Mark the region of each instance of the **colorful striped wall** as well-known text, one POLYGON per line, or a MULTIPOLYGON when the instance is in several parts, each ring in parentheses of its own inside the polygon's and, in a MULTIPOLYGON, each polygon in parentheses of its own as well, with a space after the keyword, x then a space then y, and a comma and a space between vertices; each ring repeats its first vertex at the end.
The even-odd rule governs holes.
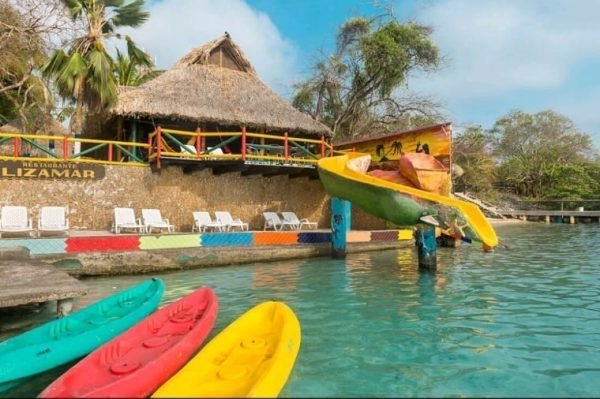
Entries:
MULTIPOLYGON (((5 238, 0 239, 0 248, 23 246, 28 248, 32 255, 52 255, 70 253, 151 250, 203 247, 241 246, 290 245, 303 244, 326 243, 331 241, 331 232, 287 231, 278 232, 266 231, 251 231, 249 232, 236 232, 158 235, 114 235, 75 237, 51 238, 17 238, 13 239, 5 238)), ((387 230, 383 231, 350 231, 347 235, 347 242, 352 243, 409 240, 413 238, 412 230, 387 230)))

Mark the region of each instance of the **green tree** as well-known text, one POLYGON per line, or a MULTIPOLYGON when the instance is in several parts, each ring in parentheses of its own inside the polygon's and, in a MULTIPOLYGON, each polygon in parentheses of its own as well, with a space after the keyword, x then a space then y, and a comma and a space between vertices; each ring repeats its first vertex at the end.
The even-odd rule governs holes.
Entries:
POLYGON ((116 81, 119 86, 138 86, 145 82, 154 78, 162 72, 154 69, 152 67, 145 64, 138 64, 135 59, 132 59, 125 54, 121 53, 117 48, 115 67, 115 75, 116 81))
POLYGON ((134 0, 127 3, 123 0, 62 0, 74 21, 79 21, 85 28, 85 34, 72 41, 67 50, 61 49, 56 50, 43 68, 44 75, 53 78, 61 96, 74 101, 76 106, 72 121, 71 130, 80 131, 83 123, 84 109, 96 111, 114 104, 117 97, 117 80, 115 76, 115 63, 107 50, 105 42, 108 38, 125 39, 128 57, 138 65, 152 66, 152 62, 148 54, 138 48, 129 36, 119 34, 116 30, 121 27, 138 27, 148 19, 149 13, 143 10, 144 0, 134 0))
POLYGON ((335 135, 346 137, 360 135, 367 131, 374 125, 387 125, 396 123, 408 113, 418 113, 427 114, 438 106, 432 101, 414 96, 408 101, 397 96, 397 90, 406 84, 409 73, 418 70, 430 71, 436 68, 440 62, 439 50, 430 38, 431 30, 423 26, 413 23, 402 24, 391 18, 376 18, 369 20, 363 17, 349 19, 340 27, 337 38, 337 49, 335 53, 316 63, 312 77, 296 86, 293 104, 299 109, 310 114, 315 119, 321 121, 330 127, 335 135))
POLYGON ((587 134, 579 132, 570 119, 551 110, 530 114, 520 110, 515 110, 497 120, 490 132, 492 138, 495 145, 495 153, 500 163, 498 170, 498 175, 501 183, 513 187, 518 194, 534 197, 543 197, 546 190, 555 184, 565 172, 564 165, 575 165, 585 163, 591 159, 593 149, 591 139, 587 134))
POLYGON ((600 181, 594 176, 594 172, 597 172, 597 166, 578 164, 567 164, 560 165, 553 170, 553 176, 551 176, 552 183, 544 191, 544 198, 551 199, 597 199, 600 192, 600 181))
POLYGON ((489 140, 483 130, 480 126, 470 126, 453 139, 453 163, 460 166, 464 172, 461 176, 456 178, 455 187, 460 188, 478 193, 490 193, 493 189, 493 184, 495 177, 495 162, 489 140))
POLYGON ((25 132, 33 132, 42 124, 46 111, 51 105, 51 100, 45 84, 35 73, 36 69, 44 62, 46 43, 42 35, 44 29, 43 20, 36 18, 29 18, 16 6, 4 0, 0 0, 0 125, 15 119, 19 120, 18 124, 25 132))

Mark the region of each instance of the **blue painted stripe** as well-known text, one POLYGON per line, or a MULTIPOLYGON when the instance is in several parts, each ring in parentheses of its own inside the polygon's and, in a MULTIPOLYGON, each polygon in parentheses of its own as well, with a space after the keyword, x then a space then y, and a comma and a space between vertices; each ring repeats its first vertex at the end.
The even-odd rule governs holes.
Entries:
POLYGON ((233 232, 229 233, 213 233, 201 234, 201 247, 214 246, 252 246, 253 242, 253 233, 247 232, 233 232))
POLYGON ((331 242, 331 233, 317 232, 298 232, 298 243, 314 243, 331 242))
POLYGON ((66 238, 44 239, 40 238, 36 239, 6 239, 2 238, 0 241, 0 248, 17 247, 25 247, 29 249, 31 255, 52 254, 61 254, 66 253, 66 238))

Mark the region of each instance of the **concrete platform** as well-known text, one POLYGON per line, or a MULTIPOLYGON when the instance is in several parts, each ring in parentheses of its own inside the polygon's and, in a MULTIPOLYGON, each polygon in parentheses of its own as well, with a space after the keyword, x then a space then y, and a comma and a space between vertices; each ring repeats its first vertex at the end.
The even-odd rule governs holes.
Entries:
POLYGON ((26 304, 65 300, 81 296, 86 294, 86 286, 81 282, 67 273, 40 262, 29 260, 24 249, 6 249, 0 258, 5 259, 0 264, 0 308, 12 307, 26 304))

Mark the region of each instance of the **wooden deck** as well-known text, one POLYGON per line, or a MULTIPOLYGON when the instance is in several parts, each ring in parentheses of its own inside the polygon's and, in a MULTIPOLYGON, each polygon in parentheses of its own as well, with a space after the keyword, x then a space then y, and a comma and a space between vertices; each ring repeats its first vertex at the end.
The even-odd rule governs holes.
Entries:
POLYGON ((554 220, 568 219, 569 223, 573 224, 579 222, 596 222, 600 223, 600 211, 588 211, 566 210, 498 210, 503 215, 518 218, 523 220, 536 219, 544 219, 547 224, 554 220))
POLYGON ((78 297, 86 294, 86 286, 78 280, 70 276, 65 272, 44 264, 31 261, 18 256, 13 256, 12 259, 0 262, 0 308, 5 308, 28 304, 52 301, 59 301, 78 297))

